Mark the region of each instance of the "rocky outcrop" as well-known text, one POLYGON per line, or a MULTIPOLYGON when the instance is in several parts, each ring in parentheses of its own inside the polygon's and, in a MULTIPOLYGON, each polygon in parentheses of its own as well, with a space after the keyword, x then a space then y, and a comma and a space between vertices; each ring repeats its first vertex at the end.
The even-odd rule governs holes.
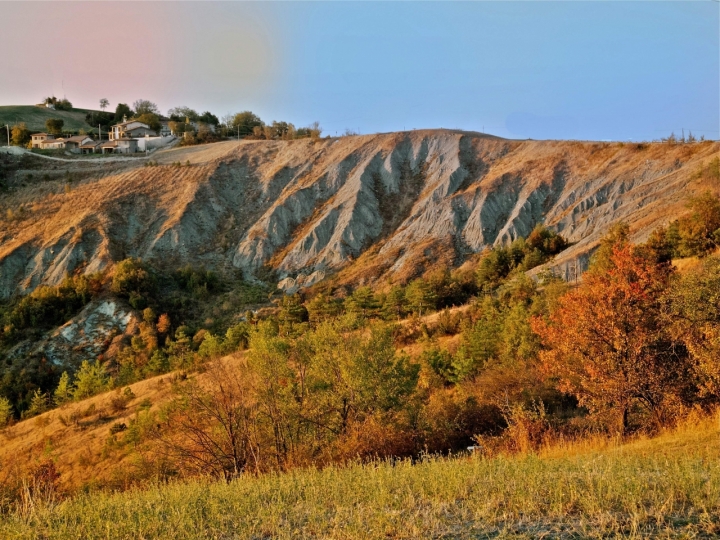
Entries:
POLYGON ((103 354, 112 353, 113 346, 123 340, 127 341, 137 331, 139 320, 133 310, 116 299, 106 298, 92 301, 77 315, 60 327, 49 333, 39 340, 32 343, 23 342, 9 352, 8 357, 23 356, 40 356, 59 366, 68 367, 75 367, 82 358, 92 360, 103 354))
POLYGON ((352 276, 362 275, 362 265, 374 266, 367 278, 405 279, 438 263, 460 264, 470 253, 526 235, 540 222, 559 231, 574 244, 553 263, 568 277, 576 260, 582 265, 610 224, 623 220, 630 223, 634 240, 643 240, 654 227, 683 213, 686 197, 707 187, 695 174, 701 163, 719 155, 717 142, 680 145, 542 141, 512 141, 474 133, 434 130, 317 140, 228 142, 156 153, 157 167, 139 167, 81 184, 69 193, 38 201, 32 221, 4 225, 0 256, 0 296, 29 292, 40 284, 57 284, 68 271, 96 271, 130 255, 152 260, 159 265, 201 264, 220 270, 238 268, 249 276, 266 267, 276 271, 286 290, 295 290, 331 272, 353 270, 352 276))

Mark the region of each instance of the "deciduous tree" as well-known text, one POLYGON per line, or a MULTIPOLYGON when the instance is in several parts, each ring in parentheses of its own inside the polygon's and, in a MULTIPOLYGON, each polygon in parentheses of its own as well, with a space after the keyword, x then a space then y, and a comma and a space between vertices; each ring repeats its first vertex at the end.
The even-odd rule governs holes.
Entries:
POLYGON ((19 146, 26 146, 31 139, 31 135, 25 123, 19 123, 12 127, 11 134, 11 139, 12 145, 19 146))
POLYGON ((51 118, 46 120, 45 124, 48 131, 48 133, 55 135, 61 135, 64 124, 64 120, 60 119, 51 118))
POLYGON ((535 318, 532 322, 534 331, 541 337, 546 349, 540 353, 547 373, 558 378, 560 388, 576 396, 580 403, 594 413, 610 411, 616 415, 624 433, 630 428, 630 413, 638 406, 648 412, 658 421, 666 419, 668 408, 681 393, 687 370, 685 348, 672 340, 661 320, 662 296, 667 287, 672 270, 669 265, 657 265, 636 253, 631 245, 621 244, 613 247, 611 256, 603 260, 603 266, 585 274, 583 285, 560 298, 558 307, 548 319, 535 318))

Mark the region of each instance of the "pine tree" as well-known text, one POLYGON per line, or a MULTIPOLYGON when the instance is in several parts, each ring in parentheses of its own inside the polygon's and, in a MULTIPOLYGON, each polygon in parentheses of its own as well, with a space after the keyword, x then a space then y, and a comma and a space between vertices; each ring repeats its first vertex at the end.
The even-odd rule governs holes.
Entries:
POLYGON ((93 365, 86 360, 83 361, 79 370, 76 375, 74 387, 72 394, 75 400, 80 400, 95 395, 109 388, 109 378, 104 366, 100 364, 98 359, 93 365))
POLYGON ((33 394, 30 405, 29 409, 26 411, 25 416, 28 417, 36 416, 43 413, 47 411, 49 407, 49 402, 48 395, 42 392, 38 389, 36 389, 33 394))
POLYGON ((0 428, 6 427, 12 418, 13 413, 12 406, 9 400, 5 397, 0 397, 0 428))
POLYGON ((68 374, 65 370, 61 376, 57 387, 54 392, 53 396, 53 400, 56 406, 60 406, 68 402, 72 399, 70 383, 70 379, 68 374))

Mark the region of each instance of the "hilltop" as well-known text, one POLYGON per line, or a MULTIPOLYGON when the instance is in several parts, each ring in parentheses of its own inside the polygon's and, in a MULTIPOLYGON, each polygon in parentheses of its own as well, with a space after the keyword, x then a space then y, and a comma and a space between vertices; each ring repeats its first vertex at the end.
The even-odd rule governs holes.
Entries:
POLYGON ((687 198, 706 189, 714 180, 703 176, 703 167, 719 154, 720 144, 615 143, 505 140, 481 134, 442 130, 431 130, 314 140, 278 141, 232 141, 158 152, 149 168, 144 161, 123 164, 29 165, 16 169, 10 182, 11 191, 1 203, 1 212, 12 211, 16 218, 0 224, 0 297, 28 293, 41 284, 56 285, 66 273, 99 271, 131 255, 170 268, 190 263, 217 270, 241 270, 246 277, 271 275, 291 289, 299 284, 310 285, 331 274, 341 283, 403 282, 438 265, 457 266, 486 247, 508 243, 542 223, 563 235, 573 245, 552 262, 557 271, 569 279, 585 267, 589 256, 609 226, 622 220, 631 224, 631 240, 640 242, 656 227, 684 213, 687 198), (63 190, 66 166, 78 172, 70 190, 63 190))
POLYGON ((63 129, 67 131, 76 131, 83 129, 88 132, 92 130, 92 126, 88 125, 85 119, 86 114, 90 112, 100 112, 95 110, 74 108, 68 111, 48 109, 48 108, 31 105, 27 106, 23 105, 14 105, 10 106, 0 106, 0 125, 8 124, 12 126, 23 121, 32 132, 46 131, 45 121, 49 119, 62 119, 64 123, 63 129))

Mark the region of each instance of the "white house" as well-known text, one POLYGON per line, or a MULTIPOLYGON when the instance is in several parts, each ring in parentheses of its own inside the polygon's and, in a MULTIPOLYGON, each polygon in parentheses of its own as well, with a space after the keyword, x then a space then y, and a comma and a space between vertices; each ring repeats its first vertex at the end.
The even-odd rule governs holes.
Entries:
POLYGON ((120 138, 111 140, 101 145, 101 150, 103 154, 108 153, 118 153, 123 154, 136 153, 138 150, 138 145, 137 140, 127 137, 120 138))
POLYGON ((109 140, 117 140, 125 138, 132 138, 143 137, 147 135, 152 136, 157 136, 156 132, 150 128, 147 124, 135 120, 127 121, 126 117, 124 117, 123 122, 112 126, 109 135, 109 140))

